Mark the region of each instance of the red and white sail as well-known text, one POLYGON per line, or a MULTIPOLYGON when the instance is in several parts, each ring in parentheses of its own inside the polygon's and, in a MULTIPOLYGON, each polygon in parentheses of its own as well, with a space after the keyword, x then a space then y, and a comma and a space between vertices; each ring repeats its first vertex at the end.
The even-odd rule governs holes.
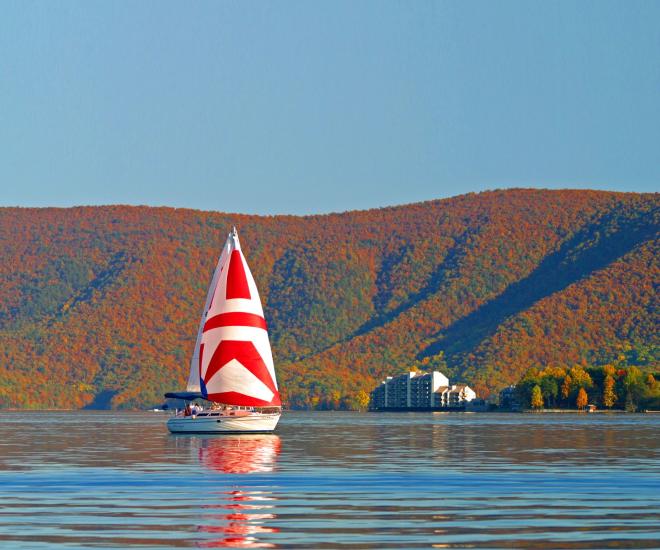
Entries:
POLYGON ((261 303, 256 285, 242 252, 235 228, 228 237, 217 265, 208 294, 191 365, 191 370, 187 390, 200 391, 207 399, 226 404, 244 406, 280 406, 281 402, 277 386, 271 350, 261 303))

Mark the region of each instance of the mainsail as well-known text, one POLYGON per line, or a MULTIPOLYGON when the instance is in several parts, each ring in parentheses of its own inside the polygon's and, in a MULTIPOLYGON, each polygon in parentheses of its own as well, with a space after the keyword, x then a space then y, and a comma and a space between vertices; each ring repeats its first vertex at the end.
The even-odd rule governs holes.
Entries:
POLYGON ((281 406, 273 362, 262 306, 254 280, 241 250, 235 228, 228 237, 215 270, 208 293, 193 355, 187 391, 200 391, 207 399, 226 404, 244 406, 281 406))

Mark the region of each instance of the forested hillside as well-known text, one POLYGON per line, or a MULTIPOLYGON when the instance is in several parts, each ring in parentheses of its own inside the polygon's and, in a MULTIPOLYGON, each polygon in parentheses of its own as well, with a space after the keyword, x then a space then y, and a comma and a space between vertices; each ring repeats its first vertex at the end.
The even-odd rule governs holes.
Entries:
POLYGON ((318 216, 253 216, 164 208, 113 206, 60 209, 1 208, 0 218, 0 407, 144 407, 160 403, 163 391, 183 388, 205 294, 218 254, 232 225, 238 228, 245 253, 259 287, 270 331, 283 400, 295 407, 351 407, 360 388, 367 391, 384 376, 411 368, 443 368, 452 379, 469 382, 482 396, 516 381, 531 367, 615 364, 655 369, 658 363, 659 196, 585 191, 506 190, 396 207, 318 216))

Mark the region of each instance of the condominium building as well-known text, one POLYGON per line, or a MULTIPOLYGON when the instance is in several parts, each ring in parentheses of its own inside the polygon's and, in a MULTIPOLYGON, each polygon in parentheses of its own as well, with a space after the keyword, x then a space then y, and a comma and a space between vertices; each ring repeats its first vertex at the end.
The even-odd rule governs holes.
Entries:
POLYGON ((438 371, 427 373, 411 371, 395 377, 388 377, 377 387, 371 392, 370 410, 397 409, 449 409, 464 408, 466 404, 476 398, 475 392, 465 384, 450 385, 448 378, 438 371))

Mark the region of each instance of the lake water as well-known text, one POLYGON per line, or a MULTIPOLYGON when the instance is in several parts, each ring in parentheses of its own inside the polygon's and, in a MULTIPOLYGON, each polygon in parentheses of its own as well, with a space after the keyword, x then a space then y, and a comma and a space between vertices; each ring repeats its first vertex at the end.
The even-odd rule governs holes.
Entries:
POLYGON ((0 421, 0 548, 174 548, 178 547, 297 548, 576 548, 660 548, 660 415, 596 415, 327 413, 291 412, 284 415, 275 435, 171 436, 165 429, 166 414, 113 412, 37 413, 1 412, 0 421))

